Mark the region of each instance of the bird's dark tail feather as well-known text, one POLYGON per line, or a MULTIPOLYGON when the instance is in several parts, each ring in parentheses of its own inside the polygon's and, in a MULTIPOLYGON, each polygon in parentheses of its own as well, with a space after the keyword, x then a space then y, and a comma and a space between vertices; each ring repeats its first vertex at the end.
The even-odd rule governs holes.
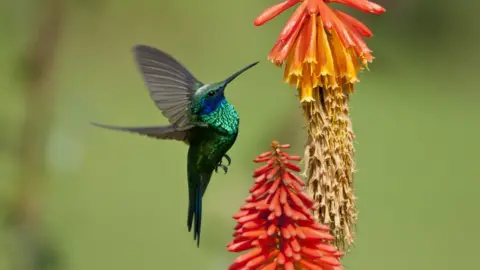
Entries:
POLYGON ((180 141, 184 141, 188 139, 188 131, 178 130, 172 125, 166 126, 139 127, 122 127, 107 125, 96 123, 91 123, 92 125, 103 128, 112 130, 128 132, 135 133, 146 136, 158 139, 171 139, 180 141))
POLYGON ((194 234, 194 240, 197 240, 197 247, 199 247, 200 241, 201 224, 202 212, 202 200, 203 194, 202 185, 199 183, 197 183, 194 189, 189 189, 189 201, 188 218, 187 222, 189 233, 192 228, 192 224, 193 222, 194 234))

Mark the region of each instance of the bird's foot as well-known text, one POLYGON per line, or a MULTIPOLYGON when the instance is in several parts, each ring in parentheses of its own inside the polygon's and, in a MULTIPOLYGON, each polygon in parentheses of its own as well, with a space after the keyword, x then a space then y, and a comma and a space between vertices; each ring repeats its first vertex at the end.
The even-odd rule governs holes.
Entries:
POLYGON ((231 163, 231 159, 226 153, 223 157, 228 161, 228 165, 227 165, 228 167, 231 163))
POLYGON ((231 158, 227 155, 225 154, 222 158, 223 160, 223 157, 227 160, 228 164, 227 166, 226 166, 222 164, 222 160, 216 165, 215 172, 218 173, 218 169, 219 167, 223 169, 224 170, 224 174, 226 174, 228 171, 228 167, 231 163, 231 158))
POLYGON ((218 173, 218 169, 219 167, 223 169, 224 170, 224 174, 226 174, 228 171, 228 167, 220 163, 218 164, 217 165, 215 169, 215 172, 218 173))

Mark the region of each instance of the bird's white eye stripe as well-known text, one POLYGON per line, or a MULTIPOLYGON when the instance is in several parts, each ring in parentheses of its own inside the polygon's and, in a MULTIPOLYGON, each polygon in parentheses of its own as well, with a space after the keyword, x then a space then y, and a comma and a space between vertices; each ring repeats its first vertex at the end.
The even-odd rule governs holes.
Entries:
POLYGON ((205 85, 204 85, 198 89, 195 93, 195 95, 199 95, 206 91, 210 85, 211 84, 207 84, 205 85))

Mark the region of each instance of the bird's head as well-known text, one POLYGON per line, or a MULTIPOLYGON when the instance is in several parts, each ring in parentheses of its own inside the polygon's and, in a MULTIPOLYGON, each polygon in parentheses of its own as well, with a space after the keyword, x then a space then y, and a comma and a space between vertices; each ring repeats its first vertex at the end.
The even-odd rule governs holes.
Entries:
POLYGON ((193 99, 192 113, 198 115, 203 115, 208 114, 216 110, 225 100, 225 96, 224 94, 226 86, 238 76, 247 70, 258 64, 258 61, 251 64, 238 71, 226 79, 220 82, 208 84, 201 86, 196 92, 193 99))

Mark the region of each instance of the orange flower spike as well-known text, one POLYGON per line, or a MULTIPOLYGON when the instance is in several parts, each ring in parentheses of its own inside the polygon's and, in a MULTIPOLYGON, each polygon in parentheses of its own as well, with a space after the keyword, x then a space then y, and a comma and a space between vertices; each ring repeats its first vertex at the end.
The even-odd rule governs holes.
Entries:
MULTIPOLYGON (((307 189, 319 208, 312 211, 316 219, 328 225, 331 233, 335 235, 335 244, 344 251, 354 242, 357 214, 353 185, 354 177, 353 141, 355 136, 352 130, 348 103, 349 95, 353 93, 354 84, 358 82, 358 72, 374 59, 363 38, 372 37, 372 31, 361 22, 343 12, 334 9, 329 3, 337 3, 349 6, 369 13, 380 14, 386 11, 383 7, 367 0, 287 0, 264 11, 255 21, 254 25, 260 25, 268 21, 295 4, 299 4, 285 25, 267 58, 280 67, 286 62, 284 69, 284 82, 296 86, 307 125, 308 138, 305 153, 305 175, 308 176, 307 189)), ((275 221, 282 212, 297 222, 303 219, 312 219, 312 214, 304 215, 305 209, 311 209, 311 202, 306 202, 303 192, 290 194, 288 190, 280 192, 278 196, 272 194, 268 196, 270 205, 273 201, 272 211, 264 216, 270 222, 275 221)), ((253 192, 254 196, 264 193, 267 189, 271 192, 286 185, 295 190, 299 190, 303 187, 296 181, 283 177, 280 184, 262 183, 254 184, 253 192)), ((300 262, 294 258, 301 256, 294 252, 288 256, 280 251, 278 261, 285 269, 293 257, 295 267, 300 267, 300 262)), ((297 236, 301 238, 305 235, 300 229, 297 236)), ((251 197, 247 200, 260 200, 262 197, 251 197)), ((264 161, 266 156, 258 159, 264 161)), ((332 270, 336 267, 326 267, 332 270)))

